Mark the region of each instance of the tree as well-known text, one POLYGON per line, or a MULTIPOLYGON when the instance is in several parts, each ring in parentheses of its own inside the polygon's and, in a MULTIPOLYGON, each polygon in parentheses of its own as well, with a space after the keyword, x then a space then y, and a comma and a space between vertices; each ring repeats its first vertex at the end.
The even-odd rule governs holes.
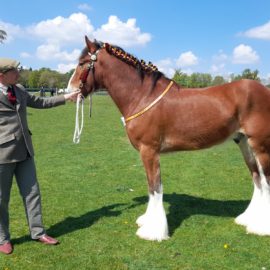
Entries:
POLYGON ((173 80, 179 84, 180 84, 180 86, 188 88, 201 88, 210 86, 212 83, 212 78, 211 74, 205 73, 193 73, 190 75, 185 74, 187 73, 183 73, 179 68, 177 71, 176 69, 174 76, 173 75, 173 80))
POLYGON ((253 72, 249 69, 245 69, 242 73, 242 77, 248 79, 260 81, 260 78, 258 76, 259 72, 258 70, 254 70, 253 72))
POLYGON ((259 75, 258 77, 259 71, 257 70, 252 71, 249 69, 245 69, 242 73, 241 75, 234 76, 233 74, 231 77, 232 81, 234 81, 244 79, 249 79, 253 80, 260 81, 259 75))
POLYGON ((210 74, 206 73, 192 73, 190 77, 190 87, 199 88, 201 88, 206 87, 211 85, 212 80, 212 76, 210 74))
POLYGON ((200 82, 199 87, 206 87, 210 86, 212 82, 212 78, 211 74, 207 73, 201 73, 199 77, 200 77, 199 80, 200 82))
POLYGON ((46 70, 42 69, 40 72, 39 85, 48 88, 56 87, 57 83, 57 77, 56 72, 50 70, 46 70))
POLYGON ((177 70, 176 70, 174 75, 172 79, 181 86, 184 87, 189 87, 189 76, 186 74, 180 71, 182 70, 179 69, 177 70))
POLYGON ((42 87, 49 88, 66 88, 68 84, 69 80, 72 75, 74 70, 72 70, 64 74, 58 72, 50 69, 48 68, 42 68, 38 70, 32 70, 32 68, 28 68, 30 69, 25 69, 20 72, 20 74, 19 83, 23 85, 27 88, 38 88, 44 86, 42 87))
POLYGON ((31 71, 32 70, 27 70, 25 69, 20 72, 20 77, 18 82, 24 86, 24 87, 28 88, 29 86, 29 78, 31 71))
POLYGON ((30 72, 28 80, 28 86, 31 88, 37 88, 41 85, 39 85, 40 71, 33 71, 31 72, 30 72))
POLYGON ((219 85, 226 83, 226 81, 222 76, 218 75, 217 77, 216 75, 211 84, 214 86, 219 85))
POLYGON ((5 31, 0 29, 0 43, 4 43, 2 42, 6 39, 7 33, 5 31))
POLYGON ((57 87, 60 88, 66 88, 71 77, 73 75, 74 69, 72 70, 71 71, 64 74, 58 73, 57 78, 58 76, 58 82, 57 87))

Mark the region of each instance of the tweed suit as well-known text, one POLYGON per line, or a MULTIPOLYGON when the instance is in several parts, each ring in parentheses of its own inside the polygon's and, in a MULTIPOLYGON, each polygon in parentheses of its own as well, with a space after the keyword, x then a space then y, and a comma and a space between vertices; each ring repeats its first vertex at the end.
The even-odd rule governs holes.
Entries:
POLYGON ((20 85, 14 86, 17 103, 13 106, 4 93, 0 90, 0 244, 10 241, 9 224, 9 217, 8 208, 13 175, 15 175, 16 179, 24 204, 30 232, 32 239, 37 239, 46 232, 42 223, 41 204, 40 193, 36 175, 34 159, 34 152, 31 137, 31 133, 28 126, 27 119, 27 107, 37 108, 38 109, 49 108, 65 104, 65 100, 64 96, 58 96, 50 98, 41 98, 30 94, 20 85))

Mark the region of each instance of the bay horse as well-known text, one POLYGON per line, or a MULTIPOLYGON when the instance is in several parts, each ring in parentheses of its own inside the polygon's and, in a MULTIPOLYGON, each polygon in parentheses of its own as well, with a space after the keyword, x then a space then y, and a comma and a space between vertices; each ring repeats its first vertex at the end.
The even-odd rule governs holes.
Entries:
POLYGON ((193 88, 183 89, 176 83, 167 78, 151 63, 147 64, 118 47, 105 43, 90 40, 85 36, 86 46, 82 52, 77 66, 68 84, 68 89, 72 91, 79 89, 84 97, 101 88, 106 89, 123 116, 126 131, 132 145, 138 150, 145 169, 148 182, 149 200, 146 212, 135 221, 139 227, 136 234, 142 239, 162 241, 169 238, 166 215, 163 205, 163 190, 161 181, 160 162, 160 154, 166 152, 204 149, 223 142, 231 136, 239 146, 254 183, 254 192, 250 203, 245 211, 235 219, 235 223, 246 226, 247 232, 262 235, 270 235, 270 91, 257 81, 249 80, 236 81, 222 85, 198 89, 193 88))

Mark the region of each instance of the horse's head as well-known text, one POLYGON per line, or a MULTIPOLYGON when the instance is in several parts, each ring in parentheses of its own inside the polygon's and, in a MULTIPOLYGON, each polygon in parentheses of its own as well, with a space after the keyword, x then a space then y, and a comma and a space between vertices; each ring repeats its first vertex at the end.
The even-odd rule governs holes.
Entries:
POLYGON ((127 72, 127 70, 134 72, 139 80, 142 81, 145 76, 151 76, 153 81, 153 88, 157 81, 162 75, 154 65, 150 61, 147 65, 142 59, 141 61, 132 55, 126 52, 118 46, 113 46, 107 43, 95 42, 97 41, 91 42, 86 35, 85 39, 86 45, 79 58, 79 62, 69 82, 68 87, 68 91, 75 91, 79 89, 85 97, 94 91, 101 88, 105 88, 109 89, 108 83, 114 82, 116 75, 112 78, 112 72, 117 73, 118 79, 123 77, 128 78, 128 76, 124 76, 127 72), (127 67, 133 67, 128 69, 127 67))
POLYGON ((86 97, 88 95, 92 92, 101 87, 95 78, 95 68, 97 64, 98 60, 98 55, 103 46, 98 43, 90 41, 87 36, 85 36, 86 48, 82 52, 79 58, 79 62, 69 82, 68 87, 68 91, 75 91, 79 89, 81 91, 82 95, 86 97))

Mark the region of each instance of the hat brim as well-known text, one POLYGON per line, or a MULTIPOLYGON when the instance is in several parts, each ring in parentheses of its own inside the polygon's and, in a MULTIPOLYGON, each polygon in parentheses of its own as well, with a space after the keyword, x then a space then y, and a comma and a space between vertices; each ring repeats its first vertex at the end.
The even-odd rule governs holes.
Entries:
POLYGON ((1 68, 0 69, 0 73, 5 73, 7 72, 18 68, 20 64, 21 63, 17 61, 13 63, 11 64, 13 65, 8 65, 1 68))
POLYGON ((0 73, 4 73, 3 74, 13 70, 19 69, 18 68, 19 64, 17 67, 12 67, 5 69, 0 70, 0 73))

